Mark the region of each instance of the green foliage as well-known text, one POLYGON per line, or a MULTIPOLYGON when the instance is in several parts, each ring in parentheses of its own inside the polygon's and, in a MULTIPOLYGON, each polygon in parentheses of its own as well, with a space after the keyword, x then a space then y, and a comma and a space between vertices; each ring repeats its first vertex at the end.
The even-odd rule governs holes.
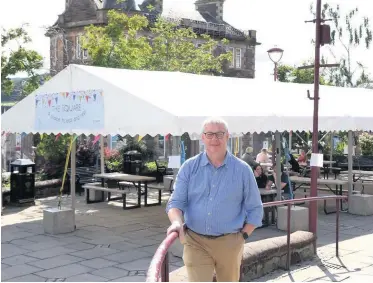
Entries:
POLYGON ((359 143, 362 151, 362 155, 368 155, 372 156, 373 154, 373 135, 367 133, 363 133, 363 134, 359 136, 359 143))
MULTIPOLYGON (((360 84, 365 83, 370 81, 369 76, 366 72, 364 64, 353 60, 353 53, 358 47, 362 47, 368 50, 371 46, 372 40, 372 33, 370 25, 369 18, 365 17, 360 17, 358 7, 347 12, 342 12, 339 5, 331 5, 325 2, 322 9, 322 19, 332 19, 331 30, 331 46, 341 46, 344 53, 339 57, 329 45, 328 47, 333 59, 333 63, 338 63, 341 65, 337 68, 328 69, 328 79, 333 85, 342 86, 355 87, 360 84), (354 69, 354 65, 358 66, 354 69)), ((315 16, 314 6, 311 3, 311 13, 315 16)), ((322 59, 323 63, 327 63, 325 59, 322 59)))
POLYGON ((39 75, 35 71, 43 66, 43 57, 38 53, 36 51, 27 49, 24 45, 32 41, 31 39, 23 26, 22 27, 8 30, 3 29, 3 33, 1 37, 1 45, 2 49, 1 62, 1 87, 3 92, 7 94, 11 94, 14 88, 14 84, 9 76, 15 75, 19 72, 26 72, 29 77, 22 91, 23 96, 24 95, 28 94, 39 86, 39 75), (4 51, 11 42, 16 42, 19 47, 15 50, 11 50, 8 54, 4 51))
POLYGON ((222 74, 224 62, 230 61, 233 55, 229 52, 214 56, 213 52, 218 45, 223 45, 227 44, 227 39, 219 42, 212 39, 207 35, 202 35, 203 44, 196 49, 194 41, 199 37, 189 28, 180 28, 175 24, 159 18, 152 27, 145 16, 139 15, 130 16, 114 10, 108 11, 108 25, 104 26, 92 26, 86 27, 85 34, 82 38, 82 45, 88 52, 90 56, 92 65, 106 67, 133 69, 140 69, 164 71, 177 71, 200 74, 205 73, 213 74, 215 73, 222 74), (152 39, 144 36, 149 30, 152 35, 152 39))
POLYGON ((104 152, 105 160, 105 164, 107 168, 109 171, 114 172, 118 172, 122 171, 123 165, 123 157, 118 150, 111 150, 107 148, 106 147, 104 152))
POLYGON ((36 154, 43 157, 45 160, 50 162, 54 164, 64 164, 67 155, 68 149, 71 139, 70 135, 61 135, 56 142, 56 135, 50 134, 52 135, 44 135, 37 146, 36 154))
MULTIPOLYGON (((299 70, 298 68, 294 66, 294 67, 287 65, 279 65, 278 70, 278 75, 279 81, 284 82, 300 83, 309 84, 313 84, 314 82, 314 70, 313 68, 307 69, 303 69, 299 70)), ((324 85, 328 84, 323 74, 321 74, 320 77, 320 85, 324 85)), ((301 65, 305 66, 307 65, 311 65, 315 64, 311 61, 307 61, 309 62, 305 62, 301 65)))
POLYGON ((119 149, 119 151, 123 157, 123 154, 129 151, 137 151, 141 153, 141 157, 143 161, 147 161, 153 159, 154 155, 154 153, 152 150, 148 149, 146 144, 143 139, 139 141, 137 137, 133 138, 127 135, 126 139, 127 141, 126 145, 119 149))

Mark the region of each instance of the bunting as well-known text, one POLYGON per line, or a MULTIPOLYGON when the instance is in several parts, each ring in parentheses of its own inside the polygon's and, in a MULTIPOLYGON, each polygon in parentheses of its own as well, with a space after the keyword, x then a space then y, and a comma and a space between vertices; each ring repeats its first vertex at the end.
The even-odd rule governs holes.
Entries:
POLYGON ((100 137, 100 135, 99 135, 95 136, 95 137, 93 141, 93 145, 94 145, 99 141, 100 137))

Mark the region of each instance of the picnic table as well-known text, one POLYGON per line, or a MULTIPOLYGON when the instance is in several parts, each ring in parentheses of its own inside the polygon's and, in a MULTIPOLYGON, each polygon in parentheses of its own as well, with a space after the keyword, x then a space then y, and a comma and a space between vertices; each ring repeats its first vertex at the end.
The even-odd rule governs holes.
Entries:
MULTIPOLYGON (((267 202, 271 202, 274 201, 277 194, 277 190, 273 189, 271 189, 259 188, 260 193, 261 197, 263 203, 267 202)), ((274 207, 266 207, 268 208, 264 208, 264 222, 262 226, 259 228, 263 228, 269 226, 270 224, 269 215, 271 211, 272 215, 272 224, 274 224, 275 218, 275 211, 274 207)))
MULTIPOLYGON (((330 191, 336 195, 343 195, 343 186, 348 184, 348 181, 335 179, 317 179, 317 185, 325 185, 328 189, 328 191, 330 191), (331 186, 335 185, 335 191, 332 190, 331 186)), ((305 185, 309 186, 311 183, 311 178, 305 177, 294 176, 290 176, 290 180, 293 184, 293 191, 305 185), (300 186, 296 187, 296 185, 297 184, 300 186)), ((325 214, 335 213, 335 211, 331 212, 327 212, 326 209, 326 201, 324 201, 324 210, 325 214)), ((342 205, 342 199, 340 203, 341 209, 343 211, 344 211, 342 205)), ((323 191, 325 190, 321 188, 320 188, 317 189, 323 191)))
POLYGON ((156 181, 156 178, 152 177, 119 173, 102 173, 98 174, 94 174, 93 177, 101 179, 101 186, 98 186, 97 183, 87 184, 83 186, 86 190, 86 202, 89 203, 97 202, 101 202, 105 201, 105 192, 108 192, 108 201, 113 200, 123 199, 123 209, 132 209, 141 207, 141 197, 142 193, 141 189, 144 188, 144 204, 147 208, 147 206, 161 205, 161 192, 163 187, 158 184, 151 185, 148 183, 156 181), (137 192, 137 205, 132 206, 128 207, 126 203, 126 194, 129 191, 124 189, 124 184, 132 184, 135 188, 137 192), (148 188, 155 189, 159 190, 159 196, 158 203, 152 204, 148 204, 148 188), (96 201, 91 201, 89 198, 89 190, 95 190, 102 191, 102 196, 101 200, 96 201), (105 188, 105 180, 115 180, 118 184, 118 189, 109 188, 105 188), (118 193, 122 195, 121 197, 117 198, 111 198, 111 193, 118 193))

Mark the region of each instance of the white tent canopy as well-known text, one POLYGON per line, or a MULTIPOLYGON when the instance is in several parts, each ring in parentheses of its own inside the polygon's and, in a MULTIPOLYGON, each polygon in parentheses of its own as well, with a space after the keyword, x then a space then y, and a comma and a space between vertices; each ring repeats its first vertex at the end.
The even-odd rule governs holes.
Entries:
MULTIPOLYGON (((17 132, 36 133, 35 122, 35 96, 40 94, 103 89, 104 115, 104 127, 100 132, 89 128, 76 130, 62 131, 57 127, 47 133, 74 133, 79 134, 144 135, 171 134, 177 136, 187 132, 195 139, 199 135, 202 121, 209 116, 221 116, 228 122, 231 134, 237 136, 249 132, 288 131, 312 131, 313 118, 313 100, 307 99, 307 90, 313 95, 313 85, 259 81, 255 79, 230 78, 188 74, 177 72, 163 72, 117 69, 77 65, 69 66, 2 115, 2 130, 8 132, 17 132)), ((319 129, 323 131, 373 130, 373 90, 357 88, 344 88, 320 86, 319 115, 319 129)))

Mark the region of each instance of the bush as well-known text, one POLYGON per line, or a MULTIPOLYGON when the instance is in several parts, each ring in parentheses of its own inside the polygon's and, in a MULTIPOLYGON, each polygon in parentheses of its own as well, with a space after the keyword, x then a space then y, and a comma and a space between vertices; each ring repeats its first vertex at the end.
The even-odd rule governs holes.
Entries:
POLYGON ((363 155, 373 155, 373 135, 367 133, 363 133, 363 134, 359 136, 359 143, 361 148, 362 154, 363 155))
POLYGON ((118 150, 111 150, 107 148, 105 148, 104 152, 105 164, 107 169, 111 172, 118 172, 122 171, 123 165, 123 157, 118 150))

